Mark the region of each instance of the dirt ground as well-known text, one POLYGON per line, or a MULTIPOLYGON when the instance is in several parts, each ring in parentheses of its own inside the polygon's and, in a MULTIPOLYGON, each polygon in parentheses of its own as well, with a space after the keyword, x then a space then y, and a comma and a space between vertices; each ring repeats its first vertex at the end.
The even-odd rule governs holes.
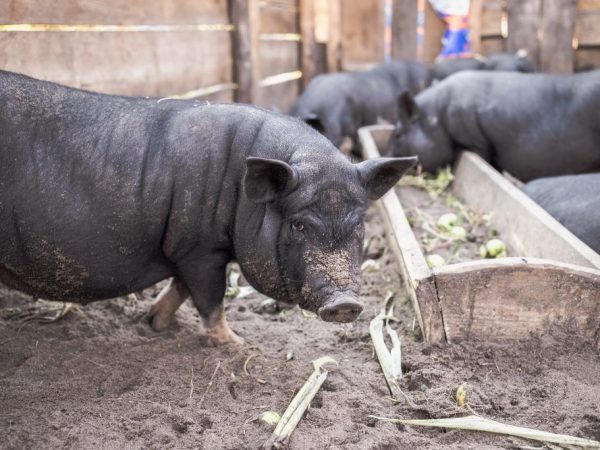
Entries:
MULTIPOLYGON (((407 418, 449 417, 469 413, 456 407, 452 396, 460 384, 465 383, 470 407, 478 414, 504 422, 600 440, 600 358, 594 344, 567 326, 554 328, 549 334, 498 346, 479 342, 430 346, 421 340, 410 305, 404 297, 396 263, 385 244, 379 219, 370 210, 367 230, 372 239, 368 256, 379 260, 380 270, 366 274, 362 295, 366 310, 353 325, 332 325, 304 315, 297 309, 285 310, 261 306, 265 298, 257 294, 227 302, 227 315, 233 329, 247 340, 246 347, 204 347, 198 336, 201 320, 188 302, 177 312, 177 324, 161 335, 152 331, 144 318, 150 302, 125 298, 98 302, 71 312, 59 321, 46 324, 13 320, 14 308, 24 309, 34 304, 32 298, 0 287, 0 341, 0 447, 9 449, 34 448, 156 448, 257 449, 268 437, 271 430, 254 419, 264 410, 283 412, 293 395, 312 371, 311 361, 326 354, 339 361, 339 369, 332 371, 289 443, 290 449, 503 448, 542 447, 540 443, 480 433, 397 426, 367 418, 368 414, 407 418), (391 402, 368 336, 368 322, 378 313, 387 290, 396 291, 396 327, 402 340, 404 375, 401 385, 415 407, 391 402), (255 355, 248 364, 248 376, 244 371, 244 363, 250 355, 255 355)), ((148 289, 146 296, 156 295, 158 289, 148 289)))

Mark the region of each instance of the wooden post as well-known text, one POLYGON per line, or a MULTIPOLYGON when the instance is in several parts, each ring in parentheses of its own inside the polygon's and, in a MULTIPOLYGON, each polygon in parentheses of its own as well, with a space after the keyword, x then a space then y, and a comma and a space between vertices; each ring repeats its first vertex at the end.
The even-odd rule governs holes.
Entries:
POLYGON ((572 73, 574 69, 574 61, 575 55, 572 43, 574 34, 575 22, 577 12, 576 5, 576 0, 554 0, 544 2, 543 9, 542 28, 542 36, 540 56, 540 64, 541 70, 545 72, 564 73, 572 73))
POLYGON ((470 38, 470 45, 472 53, 481 54, 483 51, 482 42, 481 38, 482 28, 483 0, 470 0, 469 18, 470 30, 469 34, 470 38))
POLYGON ((301 56, 302 86, 306 87, 310 81, 314 76, 316 72, 316 52, 314 10, 314 0, 299 0, 300 14, 300 32, 302 37, 301 56))
MULTIPOLYGON (((539 67, 539 61, 540 45, 538 33, 540 25, 542 13, 542 0, 510 0, 507 7, 508 15, 508 24, 507 51, 515 52, 521 49, 527 50, 528 58, 537 67, 539 67)), ((544 2, 544 6, 547 4, 553 2, 544 2)))
POLYGON ((417 2, 414 0, 394 0, 392 4, 392 58, 397 59, 402 58, 415 60, 417 55, 417 2))
POLYGON ((327 44, 327 68, 328 72, 336 72, 340 70, 341 66, 341 25, 342 27, 341 18, 341 0, 329 0, 329 40, 327 44))
POLYGON ((255 103, 260 74, 258 66, 258 31, 259 27, 258 0, 228 0, 228 10, 230 21, 235 28, 232 34, 232 52, 233 80, 238 85, 234 96, 235 102, 246 103, 255 103))

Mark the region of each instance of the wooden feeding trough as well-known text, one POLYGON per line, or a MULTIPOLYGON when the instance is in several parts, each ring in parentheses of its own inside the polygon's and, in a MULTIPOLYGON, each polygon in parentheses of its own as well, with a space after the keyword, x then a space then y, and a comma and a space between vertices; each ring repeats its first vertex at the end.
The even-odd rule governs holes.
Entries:
MULTIPOLYGON (((600 337, 600 256, 571 233, 475 153, 463 152, 454 168, 453 194, 474 208, 491 213, 491 225, 499 231, 512 252, 523 256, 464 262, 430 269, 395 191, 391 190, 377 203, 385 223, 390 244, 400 263, 407 292, 411 300, 424 336, 428 342, 454 342, 466 339, 480 339, 488 341, 502 341, 521 338, 533 331, 542 331, 555 322, 570 322, 575 324, 583 335, 600 337)), ((385 125, 360 128, 359 133, 365 159, 380 157, 379 148, 385 148, 393 127, 385 125)))

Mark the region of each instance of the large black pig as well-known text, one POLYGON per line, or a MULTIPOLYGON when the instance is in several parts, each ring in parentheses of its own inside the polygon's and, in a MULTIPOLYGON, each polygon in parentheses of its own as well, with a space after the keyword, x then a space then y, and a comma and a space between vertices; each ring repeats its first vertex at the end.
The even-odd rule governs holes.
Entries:
POLYGON ((600 254, 600 173, 543 178, 526 183, 523 191, 547 211, 552 216, 594 250, 600 254))
MULTIPOLYGON (((341 147, 345 138, 349 138, 354 147, 358 143, 357 132, 360 127, 375 124, 381 119, 393 123, 397 118, 397 97, 404 89, 415 95, 429 85, 431 80, 430 71, 421 63, 399 60, 378 65, 369 70, 356 72, 346 72, 320 75, 314 78, 292 106, 290 114, 303 120, 325 135, 337 148, 341 147)), ((342 148, 346 153, 350 148, 342 148)))
POLYGON ((600 171, 600 70, 573 75, 527 74, 512 72, 484 72, 466 71, 454 75, 421 93, 414 99, 407 91, 399 97, 399 118, 388 147, 388 154, 399 156, 417 155, 425 170, 432 171, 453 162, 460 151, 466 149, 476 152, 500 170, 505 170, 525 182, 539 177, 600 171))
POLYGON ((244 105, 205 105, 191 101, 160 101, 156 99, 112 96, 78 90, 0 70, 0 282, 42 298, 83 302, 114 297, 143 289, 167 277, 174 277, 151 309, 152 326, 159 331, 169 325, 176 310, 190 294, 205 324, 207 336, 216 344, 241 341, 227 326, 222 306, 226 263, 236 258, 250 283, 263 293, 316 312, 326 321, 346 322, 355 319, 363 308, 358 300, 363 219, 368 200, 378 198, 394 184, 415 159, 384 158, 351 165, 328 140, 301 121, 244 105))

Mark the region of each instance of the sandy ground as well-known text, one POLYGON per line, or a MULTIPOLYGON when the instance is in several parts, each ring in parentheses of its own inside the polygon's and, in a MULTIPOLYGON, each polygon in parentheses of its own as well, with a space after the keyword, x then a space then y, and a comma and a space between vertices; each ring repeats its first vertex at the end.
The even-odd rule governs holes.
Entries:
MULTIPOLYGON (((469 413, 456 407, 453 397, 458 385, 465 383, 470 407, 478 414, 513 424, 600 440, 600 358, 594 345, 568 326, 555 327, 549 334, 499 346, 476 342, 431 347, 421 340, 410 305, 405 301, 396 263, 385 246, 380 221, 371 210, 366 232, 373 237, 368 254, 380 263, 379 271, 366 274, 362 295, 366 310, 354 325, 332 325, 304 315, 299 311, 260 306, 265 298, 257 294, 227 302, 227 315, 233 329, 246 339, 247 346, 204 347, 199 337, 200 319, 188 301, 177 314, 177 323, 161 335, 152 331, 144 318, 150 302, 126 298, 98 302, 69 313, 61 320, 46 324, 14 320, 15 308, 21 310, 35 305, 32 298, 0 287, 0 393, 0 447, 9 449, 34 448, 157 448, 256 449, 269 437, 270 429, 256 420, 257 414, 271 409, 282 413, 295 392, 312 372, 310 361, 326 354, 339 361, 339 369, 332 372, 289 442, 290 449, 497 448, 542 447, 529 441, 486 434, 393 425, 367 418, 368 414, 407 418, 450 417, 469 413), (401 386, 415 406, 391 402, 368 336, 368 322, 378 313, 387 290, 396 292, 396 314, 401 320, 395 325, 402 339, 404 375, 401 386), (250 355, 255 355, 248 364, 248 376, 244 371, 244 363, 250 355)), ((148 289, 145 296, 157 295, 158 289, 148 289)))

